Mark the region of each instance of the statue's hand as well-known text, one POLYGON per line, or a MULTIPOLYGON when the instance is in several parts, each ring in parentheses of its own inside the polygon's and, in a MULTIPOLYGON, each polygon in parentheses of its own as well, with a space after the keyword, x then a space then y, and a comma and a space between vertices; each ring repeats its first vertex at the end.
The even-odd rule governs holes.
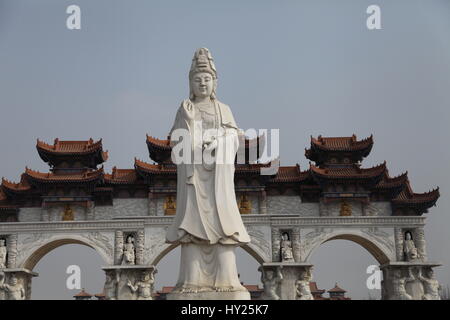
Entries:
POLYGON ((192 102, 188 99, 187 99, 182 102, 182 104, 183 116, 189 120, 193 120, 194 118, 194 106, 192 102))
POLYGON ((211 143, 206 144, 205 150, 208 151, 210 151, 216 149, 216 148, 218 144, 217 140, 215 139, 210 142, 211 143))

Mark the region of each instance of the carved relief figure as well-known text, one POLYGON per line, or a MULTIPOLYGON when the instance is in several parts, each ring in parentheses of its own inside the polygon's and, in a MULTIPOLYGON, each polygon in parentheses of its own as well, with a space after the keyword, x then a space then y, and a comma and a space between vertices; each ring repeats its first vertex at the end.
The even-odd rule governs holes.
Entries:
POLYGON ((106 272, 106 278, 105 282, 104 289, 105 296, 107 300, 116 300, 117 298, 117 289, 120 277, 119 273, 114 270, 109 270, 107 271, 106 272))
POLYGON ((302 273, 301 279, 297 280, 295 284, 296 288, 296 299, 299 300, 314 300, 314 298, 312 294, 310 288, 311 275, 306 271, 302 273))
POLYGON ((127 284, 130 289, 133 293, 137 291, 138 293, 138 300, 153 300, 152 296, 154 280, 154 276, 153 273, 146 272, 142 272, 141 278, 139 282, 138 280, 134 285, 128 280, 127 284))
POLYGON ((403 277, 401 271, 399 270, 394 270, 392 276, 393 296, 390 297, 391 300, 412 300, 412 296, 407 293, 405 288, 406 282, 411 280, 413 279, 403 277))
POLYGON ((239 210, 241 214, 250 214, 252 209, 252 205, 251 201, 248 198, 246 194, 242 194, 240 198, 239 205, 239 210))
POLYGON ((281 244, 281 261, 284 262, 294 262, 292 243, 289 238, 289 234, 285 231, 282 235, 281 244))
POLYGON ((352 214, 352 208, 350 204, 345 200, 344 199, 341 203, 340 212, 340 216, 351 216, 352 214))
POLYGON ((164 204, 164 211, 165 215, 174 215, 176 212, 176 201, 175 201, 173 196, 171 195, 170 195, 166 197, 164 204))
POLYGON ((172 146, 172 158, 177 166, 177 201, 176 216, 166 235, 166 242, 181 245, 180 273, 176 287, 173 293, 190 292, 207 289, 211 291, 247 291, 241 284, 238 277, 235 259, 235 247, 251 242, 242 220, 235 195, 234 182, 234 161, 239 145, 239 131, 230 108, 216 98, 217 74, 213 59, 208 49, 200 48, 195 53, 189 74, 190 98, 183 101, 177 112, 173 126, 170 132, 170 139, 172 146), (189 145, 182 142, 189 139, 189 145), (180 160, 181 150, 184 156, 180 160))
POLYGON ((135 251, 134 238, 132 235, 128 235, 126 239, 126 243, 124 245, 122 264, 129 265, 135 265, 135 251))
POLYGON ((62 221, 73 221, 74 219, 74 213, 69 204, 67 204, 63 213, 62 221))
POLYGON ((434 273, 432 269, 430 268, 426 268, 424 277, 422 274, 420 269, 419 271, 418 278, 422 282, 424 290, 424 294, 422 298, 424 300, 441 300, 439 292, 440 286, 438 282, 434 277, 434 273))
POLYGON ((6 268, 7 258, 7 250, 6 243, 5 239, 0 239, 0 269, 6 268))
POLYGON ((15 275, 13 273, 9 278, 9 284, 4 284, 5 277, 3 272, 1 272, 0 279, 0 290, 4 290, 7 294, 8 300, 25 300, 25 291, 23 285, 19 283, 15 275))
POLYGON ((417 249, 413 240, 411 232, 407 231, 406 233, 405 231, 405 237, 403 245, 403 249, 404 257, 405 261, 412 261, 418 259, 418 254, 417 249))
POLYGON ((268 270, 264 271, 260 266, 259 270, 261 271, 261 282, 263 283, 264 291, 262 297, 265 300, 280 300, 280 298, 277 293, 279 285, 283 279, 282 272, 281 274, 281 270, 282 266, 276 269, 276 273, 272 270, 268 270))

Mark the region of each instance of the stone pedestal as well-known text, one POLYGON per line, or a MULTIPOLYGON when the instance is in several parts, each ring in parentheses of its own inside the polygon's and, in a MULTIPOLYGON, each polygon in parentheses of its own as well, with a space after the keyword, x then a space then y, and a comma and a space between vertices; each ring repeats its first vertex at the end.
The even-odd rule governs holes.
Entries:
POLYGON ((157 272, 155 266, 151 265, 115 265, 113 266, 101 267, 105 272, 107 278, 105 282, 105 296, 107 300, 152 300, 154 280, 154 276, 157 272))
POLYGON ((250 300, 250 294, 247 290, 245 291, 223 292, 210 291, 195 293, 171 293, 167 294, 167 300, 250 300))
POLYGON ((306 280, 308 283, 312 278, 311 274, 313 265, 307 263, 287 262, 272 262, 270 263, 263 263, 259 269, 262 274, 262 279, 267 278, 268 274, 270 274, 276 279, 281 273, 281 279, 278 281, 263 281, 264 289, 263 299, 274 299, 273 295, 269 294, 270 290, 269 286, 276 283, 277 287, 275 291, 280 300, 296 300, 300 298, 297 295, 297 280, 306 280))
POLYGON ((413 261, 411 262, 394 262, 380 266, 383 273, 382 298, 384 300, 439 300, 439 283, 435 280, 432 269, 441 265, 440 263, 430 262, 413 261))
POLYGON ((27 269, 21 268, 7 268, 5 269, 0 269, 0 285, 4 288, 0 288, 0 300, 31 300, 31 288, 32 278, 38 276, 38 273, 33 272, 27 269), (16 283, 13 283, 13 278, 16 278, 16 283))

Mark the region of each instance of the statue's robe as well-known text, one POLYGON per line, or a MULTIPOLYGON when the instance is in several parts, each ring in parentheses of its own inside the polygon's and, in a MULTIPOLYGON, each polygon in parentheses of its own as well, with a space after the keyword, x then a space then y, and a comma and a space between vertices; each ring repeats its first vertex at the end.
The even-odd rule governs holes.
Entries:
MULTIPOLYGON (((216 159, 227 160, 220 163, 215 163, 215 168, 209 172, 212 177, 207 177, 208 171, 204 169, 200 163, 177 163, 177 205, 175 218, 166 235, 166 239, 169 243, 196 241, 212 244, 218 243, 227 244, 250 243, 250 238, 242 221, 235 196, 234 181, 234 160, 239 146, 238 129, 230 108, 216 99, 214 102, 219 124, 224 130, 224 134, 217 137, 218 144, 215 151, 216 159), (215 208, 211 208, 210 199, 215 199, 215 208)), ((191 160, 194 160, 194 152, 201 152, 202 142, 200 134, 201 130, 189 116, 195 116, 195 109, 191 100, 184 100, 178 111, 170 135, 177 129, 184 129, 189 132, 191 149, 191 160)), ((172 144, 177 143, 171 140, 172 144)))
POLYGON ((172 158, 177 165, 177 200, 176 215, 166 234, 166 241, 170 243, 181 244, 181 251, 180 272, 176 288, 173 292, 184 292, 184 290, 194 290, 194 292, 213 291, 223 288, 233 291, 247 291, 240 283, 237 271, 235 257, 235 247, 250 242, 250 238, 242 221, 235 196, 234 181, 234 160, 239 146, 238 129, 229 106, 214 100, 214 114, 205 115, 206 111, 197 111, 193 104, 190 100, 184 100, 179 109, 171 132, 172 152, 172 158), (210 164, 201 163, 202 157, 202 132, 206 122, 224 130, 216 135, 217 145, 215 152, 215 160, 210 164), (175 156, 176 150, 174 137, 176 129, 185 129, 188 134, 184 146, 189 148, 190 163, 179 163, 175 156), (193 161, 195 152, 200 152, 200 159, 199 164, 193 161), (208 117, 204 124, 200 121, 202 117, 208 117))

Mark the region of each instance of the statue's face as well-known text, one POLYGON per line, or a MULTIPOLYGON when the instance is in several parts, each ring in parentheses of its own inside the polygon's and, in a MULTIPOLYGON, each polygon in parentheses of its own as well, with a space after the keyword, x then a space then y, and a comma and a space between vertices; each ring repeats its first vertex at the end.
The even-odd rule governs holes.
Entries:
POLYGON ((11 277, 10 282, 11 285, 15 286, 17 283, 17 278, 15 277, 11 277))
POLYGON ((0 242, 0 246, 5 246, 5 240, 1 239, 0 242))
POLYGON ((406 233, 406 240, 411 240, 411 235, 408 231, 408 233, 406 233))
POLYGON ((427 272, 427 277, 429 278, 433 278, 434 274, 434 271, 431 269, 430 268, 427 272))
POLYGON ((267 279, 268 278, 270 281, 273 277, 273 271, 269 270, 266 272, 267 279))
POLYGON ((132 237, 128 237, 127 239, 127 243, 131 243, 132 241, 132 237))
POLYGON ((191 89, 196 97, 204 98, 206 97, 210 97, 213 91, 214 87, 214 81, 213 77, 210 73, 202 72, 198 73, 194 74, 194 75, 190 81, 191 83, 191 89))

